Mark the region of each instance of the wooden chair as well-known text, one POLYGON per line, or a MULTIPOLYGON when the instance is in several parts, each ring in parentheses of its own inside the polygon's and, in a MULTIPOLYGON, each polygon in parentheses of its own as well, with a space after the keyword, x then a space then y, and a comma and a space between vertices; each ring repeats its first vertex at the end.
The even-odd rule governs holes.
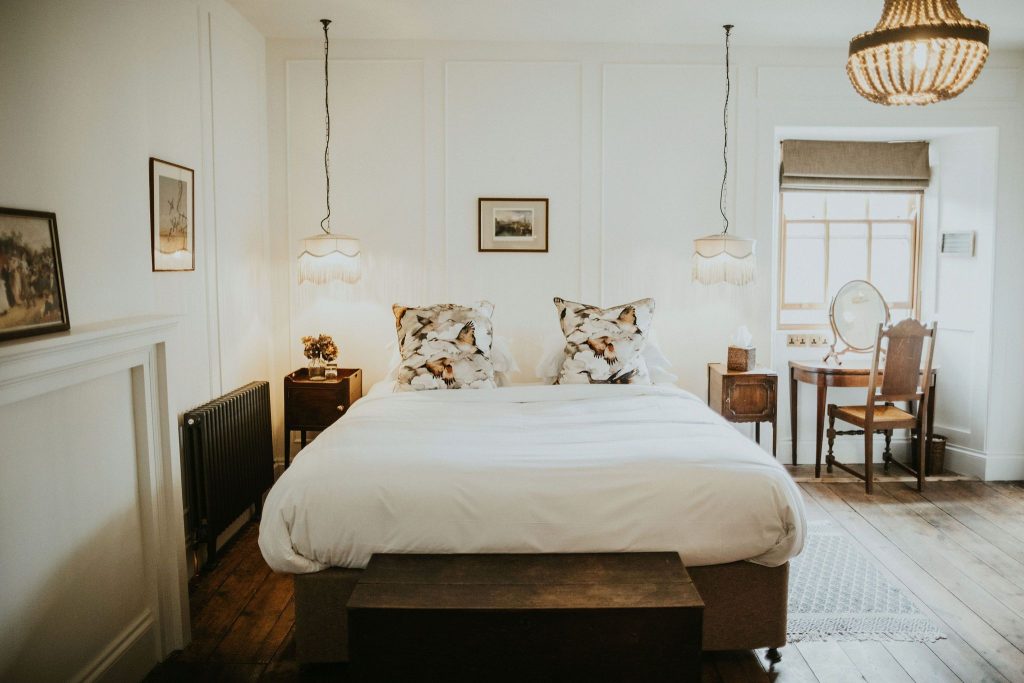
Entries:
MULTIPOLYGON (((826 459, 828 473, 835 466, 865 481, 866 494, 873 494, 873 441, 875 433, 883 433, 887 439, 883 460, 887 466, 892 463, 917 477, 917 490, 923 490, 925 471, 926 435, 928 434, 927 409, 936 326, 927 327, 912 319, 907 319, 885 329, 880 323, 873 357, 866 406, 828 406, 828 451, 826 459), (834 459, 833 446, 836 435, 864 434, 864 475, 834 459), (889 445, 894 429, 913 429, 917 433, 916 467, 911 467, 892 459, 889 445), (894 406, 895 401, 907 401, 909 410, 911 402, 917 402, 917 416, 894 406), (857 430, 837 431, 834 424, 837 419, 858 426, 857 430), (884 368, 879 369, 884 340, 886 344, 884 368), (924 346, 926 338, 930 338, 925 355, 924 346), (925 359, 923 370, 921 363, 923 355, 925 359), (880 382, 880 391, 875 391, 880 382)), ((820 468, 820 451, 817 462, 820 468)))

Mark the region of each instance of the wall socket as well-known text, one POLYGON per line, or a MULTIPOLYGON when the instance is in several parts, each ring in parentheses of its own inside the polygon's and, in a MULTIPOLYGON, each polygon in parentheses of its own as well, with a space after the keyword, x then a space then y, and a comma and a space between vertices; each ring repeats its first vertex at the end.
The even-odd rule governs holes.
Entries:
POLYGON ((787 347, 821 347, 828 346, 830 343, 827 336, 816 334, 787 334, 787 347))

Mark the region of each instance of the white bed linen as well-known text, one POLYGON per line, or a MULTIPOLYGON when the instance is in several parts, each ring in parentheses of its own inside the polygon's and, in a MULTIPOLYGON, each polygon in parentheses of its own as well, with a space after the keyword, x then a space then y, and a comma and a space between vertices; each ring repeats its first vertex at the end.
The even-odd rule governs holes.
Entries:
POLYGON ((797 486, 777 462, 691 394, 675 387, 619 385, 530 386, 485 390, 393 392, 377 388, 303 450, 272 488, 264 506, 258 543, 267 562, 276 572, 307 573, 333 566, 362 568, 374 552, 464 553, 677 551, 686 565, 695 566, 745 560, 776 567, 801 551, 804 538, 804 508, 797 486))

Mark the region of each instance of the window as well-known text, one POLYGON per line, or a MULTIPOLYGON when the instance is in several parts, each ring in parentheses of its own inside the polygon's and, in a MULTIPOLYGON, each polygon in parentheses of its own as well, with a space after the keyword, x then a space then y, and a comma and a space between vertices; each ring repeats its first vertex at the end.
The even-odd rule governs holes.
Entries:
POLYGON ((842 284, 855 279, 867 280, 878 288, 888 303, 895 319, 916 314, 918 303, 918 256, 920 240, 920 214, 922 193, 914 192, 820 191, 785 190, 780 195, 781 215, 779 306, 779 328, 803 328, 827 326, 830 302, 842 284))

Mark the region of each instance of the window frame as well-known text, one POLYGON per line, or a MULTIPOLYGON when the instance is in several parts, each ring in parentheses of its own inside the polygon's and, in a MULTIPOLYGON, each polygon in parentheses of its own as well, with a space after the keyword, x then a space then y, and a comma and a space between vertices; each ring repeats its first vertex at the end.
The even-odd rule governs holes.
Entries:
POLYGON ((867 280, 871 282, 873 228, 874 224, 912 224, 911 266, 909 287, 910 301, 886 302, 891 310, 909 311, 912 317, 919 318, 920 300, 920 271, 924 199, 924 191, 891 190, 817 189, 779 189, 779 259, 777 308, 777 330, 827 329, 831 326, 827 320, 817 323, 783 322, 783 311, 802 310, 828 310, 832 304, 828 297, 831 224, 864 224, 868 225, 867 248, 867 280), (869 216, 862 219, 829 219, 827 201, 823 218, 787 220, 785 216, 785 194, 796 192, 874 194, 891 193, 916 195, 918 204, 915 219, 873 219, 869 216), (797 224, 824 224, 824 277, 821 303, 785 303, 785 285, 787 245, 787 228, 790 223, 797 224))

